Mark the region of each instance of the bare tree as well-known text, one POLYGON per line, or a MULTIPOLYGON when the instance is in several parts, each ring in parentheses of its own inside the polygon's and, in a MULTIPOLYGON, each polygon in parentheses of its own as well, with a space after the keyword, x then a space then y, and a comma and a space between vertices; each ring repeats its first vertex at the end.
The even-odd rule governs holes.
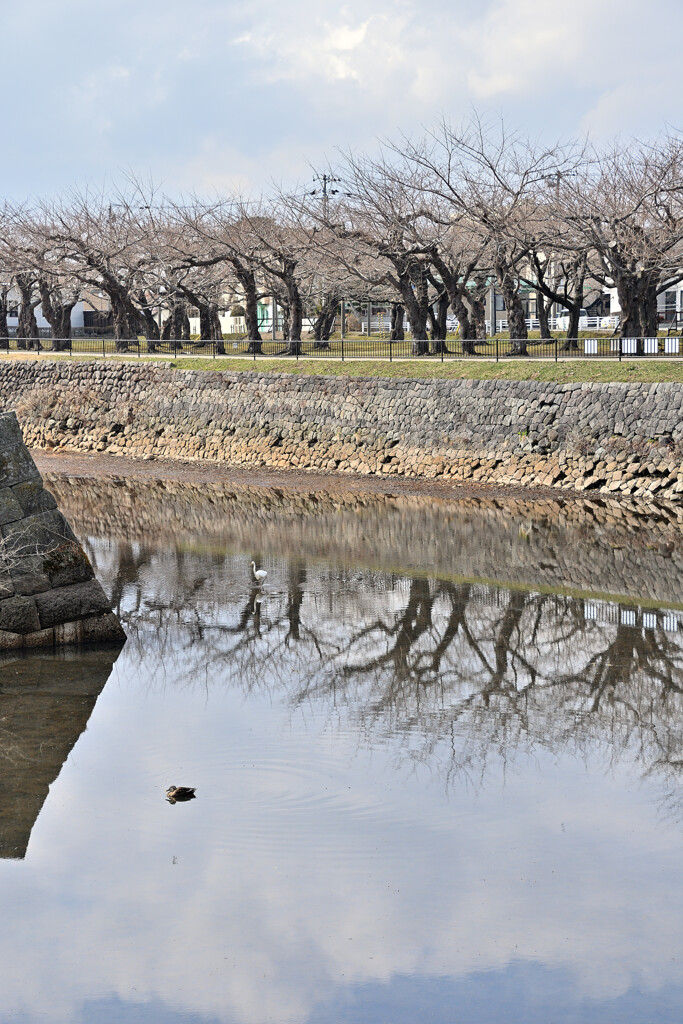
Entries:
POLYGON ((127 351, 129 339, 136 338, 144 319, 135 300, 154 262, 144 241, 153 227, 150 223, 153 196, 148 203, 141 203, 142 197, 134 186, 129 193, 117 191, 113 197, 87 190, 83 192, 72 191, 62 200, 52 203, 41 203, 39 210, 40 218, 44 225, 46 251, 49 257, 85 285, 102 291, 108 296, 112 310, 116 343, 119 351, 127 351))
POLYGON ((407 178, 382 154, 377 158, 357 157, 347 152, 338 173, 345 184, 345 192, 322 212, 315 203, 301 203, 302 212, 320 227, 311 237, 315 248, 342 270, 364 284, 368 295, 382 292, 404 308, 410 322, 413 339, 413 354, 420 355, 429 352, 428 327, 431 307, 443 285, 433 279, 431 258, 435 238, 440 228, 425 208, 424 197, 414 180, 407 178))
POLYGON ((565 219, 572 233, 578 237, 578 247, 584 254, 595 253, 596 263, 592 275, 603 287, 616 287, 621 311, 621 337, 655 336, 658 328, 657 295, 683 279, 683 136, 668 133, 653 143, 616 143, 606 152, 593 151, 591 161, 579 176, 561 176, 560 196, 565 219))
POLYGON ((214 286, 213 296, 214 308, 197 302, 198 297, 196 288, 194 302, 200 312, 200 333, 202 338, 214 338, 217 329, 216 292, 222 290, 223 296, 231 301, 238 296, 243 304, 250 352, 260 352, 262 344, 259 322, 258 301, 264 296, 263 269, 253 255, 254 238, 250 223, 242 215, 239 204, 232 198, 225 198, 212 203, 196 200, 172 206, 177 229, 173 241, 169 243, 170 257, 179 270, 204 268, 205 275, 213 275, 214 286))
POLYGON ((580 158, 572 148, 558 145, 543 147, 519 135, 507 133, 502 121, 494 126, 476 117, 456 129, 445 121, 434 131, 415 141, 404 139, 394 146, 419 171, 421 188, 427 196, 450 209, 453 221, 465 218, 478 228, 482 245, 488 249, 491 271, 504 299, 512 343, 511 354, 527 355, 527 338, 526 315, 520 293, 522 268, 529 264, 529 239, 538 235, 547 212, 547 183, 552 175, 567 174, 580 158))

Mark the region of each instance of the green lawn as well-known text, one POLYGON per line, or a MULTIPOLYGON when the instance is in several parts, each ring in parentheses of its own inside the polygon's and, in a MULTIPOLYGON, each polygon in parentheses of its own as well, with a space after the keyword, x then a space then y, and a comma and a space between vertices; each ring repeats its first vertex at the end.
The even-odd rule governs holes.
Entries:
POLYGON ((224 361, 189 357, 170 361, 171 366, 181 369, 191 369, 270 372, 351 377, 409 378, 417 379, 532 380, 563 383, 636 381, 653 382, 683 382, 683 361, 658 362, 602 360, 593 362, 583 359, 561 362, 517 359, 501 362, 452 360, 443 363, 433 360, 375 361, 369 360, 347 361, 329 360, 259 359, 255 362, 249 359, 232 358, 224 361))
MULTIPOLYGON (((106 361, 121 360, 146 364, 160 362, 178 369, 239 372, 283 373, 345 377, 409 378, 418 379, 531 380, 565 383, 637 381, 650 382, 683 382, 683 360, 606 360, 581 358, 562 360, 506 359, 499 362, 474 359, 455 359, 441 363, 436 359, 377 360, 352 360, 344 362, 324 359, 262 358, 219 357, 215 359, 202 357, 145 357, 139 362, 135 356, 108 356, 106 361)), ((44 353, 38 356, 34 354, 0 356, 0 361, 17 358, 38 358, 42 361, 74 358, 80 361, 89 358, 85 356, 71 357, 44 353)), ((101 358, 91 360, 100 364, 101 358)))

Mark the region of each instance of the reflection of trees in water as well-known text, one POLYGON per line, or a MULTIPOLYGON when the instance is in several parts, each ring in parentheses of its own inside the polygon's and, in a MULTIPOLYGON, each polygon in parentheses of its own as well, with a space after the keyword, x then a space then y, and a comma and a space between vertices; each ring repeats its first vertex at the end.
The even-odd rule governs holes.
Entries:
POLYGON ((121 544, 107 547, 108 565, 97 546, 90 553, 127 623, 129 642, 159 681, 159 672, 191 682, 214 680, 224 672, 247 693, 258 689, 284 694, 296 708, 312 701, 343 709, 361 732, 402 738, 404 754, 418 761, 448 766, 448 773, 480 779, 491 758, 506 760, 533 749, 569 750, 582 757, 599 747, 612 763, 628 758, 666 782, 668 798, 675 808, 681 775, 683 654, 680 633, 585 619, 583 602, 568 597, 429 580, 426 576, 397 577, 283 559, 270 574, 274 584, 262 592, 250 585, 249 558, 207 556, 121 544))

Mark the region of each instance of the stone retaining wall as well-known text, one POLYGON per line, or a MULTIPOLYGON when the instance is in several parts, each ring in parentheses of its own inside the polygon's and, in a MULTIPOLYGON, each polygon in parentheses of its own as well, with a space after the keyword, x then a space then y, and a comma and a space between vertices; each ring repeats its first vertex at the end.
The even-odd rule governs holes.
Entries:
POLYGON ((0 363, 0 404, 17 410, 29 446, 150 457, 221 460, 232 464, 373 474, 451 478, 456 481, 552 487, 678 501, 683 488, 683 384, 550 384, 531 381, 431 381, 336 378, 274 374, 174 370, 166 365, 57 361, 43 358, 0 363))
POLYGON ((125 635, 100 585, 84 552, 49 491, 45 490, 39 473, 24 443, 16 415, 0 415, 0 651, 95 641, 125 641, 125 635))

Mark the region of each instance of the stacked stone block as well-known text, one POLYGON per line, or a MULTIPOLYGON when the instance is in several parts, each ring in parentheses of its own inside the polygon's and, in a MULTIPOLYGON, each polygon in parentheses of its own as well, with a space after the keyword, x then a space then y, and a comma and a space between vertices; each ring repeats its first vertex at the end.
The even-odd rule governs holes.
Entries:
POLYGON ((218 460, 234 465, 388 476, 439 478, 501 485, 540 486, 679 502, 683 490, 683 385, 674 383, 549 384, 536 381, 406 380, 335 378, 281 374, 173 370, 168 365, 57 361, 43 358, 0 363, 0 404, 18 411, 29 447, 154 458, 218 460))
POLYGON ((0 650, 53 646, 73 643, 125 640, 125 634, 94 574, 86 555, 50 493, 44 489, 42 479, 23 440, 16 416, 12 413, 0 416, 0 650))

